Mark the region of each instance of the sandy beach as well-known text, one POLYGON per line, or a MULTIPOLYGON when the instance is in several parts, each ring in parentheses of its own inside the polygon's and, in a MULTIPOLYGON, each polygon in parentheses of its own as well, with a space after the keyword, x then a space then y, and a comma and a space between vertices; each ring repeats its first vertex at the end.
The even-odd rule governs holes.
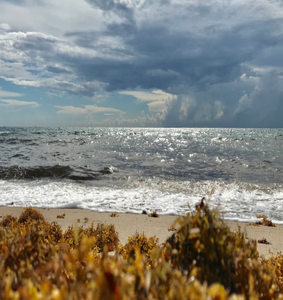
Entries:
MULTIPOLYGON (((110 217, 110 213, 103 213, 79 209, 38 209, 44 216, 47 221, 52 222, 54 221, 61 225, 62 229, 65 230, 70 226, 76 223, 80 226, 89 224, 94 221, 95 226, 98 224, 113 224, 118 232, 120 241, 123 245, 127 242, 128 237, 138 232, 143 233, 149 237, 155 235, 159 238, 159 242, 162 243, 166 241, 166 239, 172 235, 172 231, 168 231, 168 228, 173 224, 177 217, 175 216, 160 216, 157 218, 150 217, 142 214, 119 214, 115 217, 110 217), (65 218, 63 219, 57 218, 57 216, 65 213, 65 218)), ((272 252, 274 254, 283 250, 283 225, 276 225, 276 227, 258 226, 252 226, 247 223, 234 222, 230 221, 225 221, 228 226, 233 230, 240 230, 247 233, 247 238, 257 240, 265 238, 270 244, 268 245, 258 243, 258 248, 259 254, 269 258, 272 252)), ((18 217, 23 210, 23 208, 15 207, 0 207, 0 219, 1 219, 8 214, 18 217)))

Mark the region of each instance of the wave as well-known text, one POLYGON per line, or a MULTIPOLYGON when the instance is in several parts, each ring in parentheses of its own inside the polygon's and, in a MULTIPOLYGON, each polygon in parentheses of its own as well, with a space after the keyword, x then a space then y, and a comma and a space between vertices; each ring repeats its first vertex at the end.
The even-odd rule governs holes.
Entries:
POLYGON ((47 208, 74 208, 87 209, 101 212, 138 213, 155 211, 162 215, 181 215, 185 213, 190 213, 204 196, 212 209, 219 210, 223 219, 246 222, 257 222, 257 215, 265 215, 274 222, 279 224, 283 224, 283 184, 248 184, 240 182, 206 181, 195 182, 191 181, 172 181, 149 178, 145 180, 138 180, 126 183, 122 186, 108 185, 96 185, 96 182, 53 180, 40 180, 36 181, 20 180, 14 181, 0 180, 0 205, 9 206, 13 201, 13 206, 20 207, 29 206, 47 208))
POLYGON ((122 176, 154 176, 164 178, 173 178, 181 181, 192 179, 199 181, 204 180, 215 180, 272 183, 283 183, 283 167, 282 148, 283 130, 221 129, 145 129, 69 128, 10 128, 0 127, 0 143, 2 158, 0 165, 12 168, 3 170, 0 178, 39 178, 43 177, 58 178, 68 178, 74 180, 94 180, 105 178, 109 173, 111 179, 123 181, 122 176), (106 170, 102 167, 110 163, 120 168, 120 175, 113 174, 111 169, 106 170), (71 169, 58 168, 53 165, 69 165, 71 169), (37 170, 41 165, 53 167, 44 167, 44 171, 37 170), (25 166, 24 170, 12 166, 16 165, 25 166), (51 173, 49 168, 55 168, 51 173))
POLYGON ((97 180, 101 179, 103 175, 109 175, 115 172, 118 172, 117 168, 111 166, 107 166, 97 171, 93 171, 86 167, 80 167, 74 168, 67 166, 56 165, 54 166, 44 166, 26 167, 14 166, 8 167, 0 166, 0 179, 7 179, 5 180, 14 179, 40 179, 44 178, 57 179, 84 180, 97 180))
POLYGON ((26 179, 47 178, 63 178, 68 177, 72 170, 69 166, 61 166, 57 165, 55 166, 40 166, 28 168, 26 168, 18 166, 4 167, 0 167, 0 179, 26 179))
POLYGON ((22 145, 22 144, 30 146, 37 146, 38 144, 35 140, 31 139, 14 138, 9 138, 7 139, 3 138, 0 140, 0 144, 1 143, 8 145, 22 145))

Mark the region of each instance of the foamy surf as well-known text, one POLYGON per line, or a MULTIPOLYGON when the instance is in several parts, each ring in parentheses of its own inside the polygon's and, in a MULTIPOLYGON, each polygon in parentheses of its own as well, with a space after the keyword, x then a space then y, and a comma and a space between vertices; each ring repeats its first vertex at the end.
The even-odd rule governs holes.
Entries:
POLYGON ((226 183, 222 181, 204 181, 200 182, 188 181, 169 181, 151 178, 153 179, 131 181, 122 187, 102 187, 91 185, 86 185, 80 182, 40 180, 34 181, 0 180, 1 201, 1 205, 8 205, 13 203, 13 206, 25 207, 30 206, 42 208, 79 208, 92 210, 100 212, 137 213, 157 211, 160 215, 182 215, 190 212, 201 199, 204 196, 212 209, 217 209, 224 219, 245 222, 254 222, 257 220, 256 216, 264 214, 275 223, 279 224, 283 224, 283 188, 282 184, 253 184, 233 182, 231 183, 226 183))
POLYGON ((223 218, 232 220, 245 221, 256 220, 256 215, 266 214, 275 223, 283 222, 283 161, 282 152, 283 138, 282 129, 226 129, 190 128, 52 128, 3 128, 0 131, 1 158, 0 169, 0 205, 28 206, 58 208, 81 208, 105 212, 121 212, 140 213, 144 210, 148 212, 156 211, 160 214, 182 215, 191 211, 204 195, 211 207, 219 210, 223 218))

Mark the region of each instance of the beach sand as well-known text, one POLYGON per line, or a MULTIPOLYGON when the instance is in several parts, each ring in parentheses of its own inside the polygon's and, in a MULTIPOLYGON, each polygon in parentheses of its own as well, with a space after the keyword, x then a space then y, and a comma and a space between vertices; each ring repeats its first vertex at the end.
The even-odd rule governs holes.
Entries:
MULTIPOLYGON (((56 221, 65 231, 70 226, 76 223, 80 226, 90 224, 94 221, 94 225, 101 224, 113 224, 118 232, 121 244, 126 244, 128 237, 136 233, 144 233, 148 237, 156 235, 161 243, 165 242, 167 238, 171 236, 173 232, 167 229, 173 224, 177 217, 175 216, 160 216, 157 218, 150 217, 142 214, 130 214, 126 213, 122 214, 117 214, 118 216, 114 217, 110 217, 110 213, 101 213, 88 210, 76 209, 38 209, 43 215, 47 221, 51 222, 56 221), (57 218, 57 216, 65 213, 65 218, 63 219, 57 218), (88 221, 84 221, 86 217, 88 221)), ((273 253, 274 255, 282 250, 283 250, 283 225, 276 225, 276 227, 258 226, 252 226, 247 223, 225 221, 232 231, 239 230, 247 233, 247 238, 257 240, 265 238, 272 244, 267 245, 258 243, 258 248, 259 254, 268 257, 273 253)), ((8 214, 19 217, 24 208, 12 207, 0 207, 0 220, 6 215, 8 214)))

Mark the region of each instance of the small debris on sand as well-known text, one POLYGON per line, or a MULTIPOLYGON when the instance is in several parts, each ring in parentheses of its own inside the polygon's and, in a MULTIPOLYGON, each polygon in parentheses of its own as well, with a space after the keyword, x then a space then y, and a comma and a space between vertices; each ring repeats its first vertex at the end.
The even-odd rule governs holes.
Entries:
POLYGON ((159 216, 156 211, 153 211, 152 213, 147 216, 151 217, 159 217, 159 216))
POLYGON ((262 238, 264 239, 258 240, 258 243, 264 244, 268 244, 266 245, 270 244, 272 244, 265 239, 267 238, 262 238))
POLYGON ((57 215, 57 218, 62 219, 66 218, 65 217, 65 213, 61 215, 57 215))

